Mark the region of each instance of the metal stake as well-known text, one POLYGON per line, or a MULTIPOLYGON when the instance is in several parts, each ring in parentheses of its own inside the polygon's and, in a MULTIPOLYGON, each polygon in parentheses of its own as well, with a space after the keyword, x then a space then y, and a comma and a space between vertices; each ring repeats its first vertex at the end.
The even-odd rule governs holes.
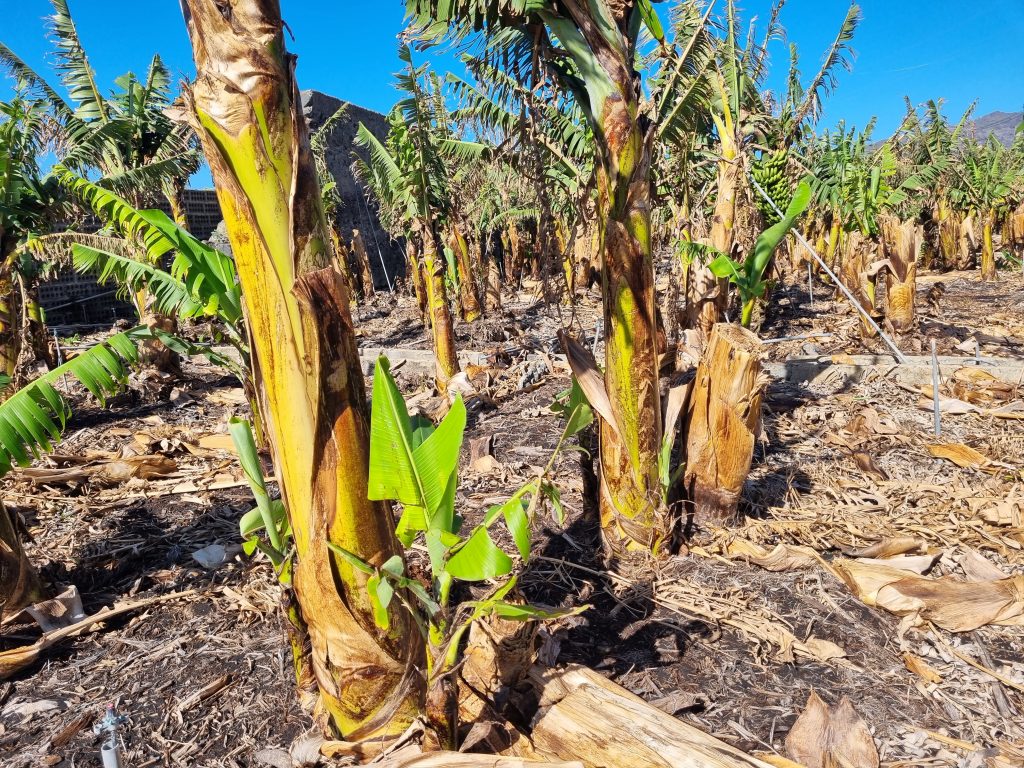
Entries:
MULTIPOLYGON (((796 238, 811 255, 823 270, 842 292, 856 309, 892 351, 899 364, 907 364, 907 359, 893 340, 889 337, 841 280, 817 253, 798 230, 794 229, 793 233, 796 238)), ((784 218, 785 215, 772 199, 763 189, 753 176, 748 174, 753 186, 779 216, 784 218)))

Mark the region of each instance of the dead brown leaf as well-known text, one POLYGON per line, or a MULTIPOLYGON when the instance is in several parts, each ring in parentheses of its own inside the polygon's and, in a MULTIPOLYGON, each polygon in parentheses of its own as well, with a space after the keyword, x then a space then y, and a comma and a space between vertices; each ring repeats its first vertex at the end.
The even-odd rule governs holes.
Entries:
POLYGON ((867 725, 857 714, 848 698, 844 696, 837 707, 830 707, 812 690, 804 710, 798 718, 786 738, 786 749, 792 759, 808 768, 878 768, 880 762, 878 753, 867 725))
POLYGON ((726 554, 731 558, 747 561, 767 570, 774 571, 802 570, 824 564, 819 554, 810 547, 783 544, 779 544, 769 552, 766 548, 744 539, 734 539, 727 544, 725 548, 726 554))
POLYGON ((913 537, 901 536, 882 539, 866 547, 858 548, 841 548, 842 553, 849 557, 862 558, 888 558, 908 553, 925 552, 926 544, 923 540, 913 537))
POLYGON ((994 404, 1008 402, 1016 397, 1016 387, 977 367, 964 367, 956 370, 953 374, 950 388, 955 397, 970 403, 983 406, 990 406, 994 404))
POLYGON ((932 554, 920 555, 900 555, 889 558, 863 558, 858 561, 864 564, 875 564, 900 569, 921 575, 929 570, 940 556, 939 551, 932 554))
POLYGON ((559 331, 559 337, 564 349, 571 369, 592 408, 602 417, 621 438, 621 432, 605 387, 604 379, 591 352, 563 331, 559 331))
POLYGON ((938 672, 925 661, 919 657, 909 652, 905 652, 903 655, 904 662, 907 669, 928 683, 941 683, 943 678, 938 672))
POLYGON ((871 455, 863 451, 857 451, 852 454, 852 457, 861 471, 878 479, 885 480, 889 479, 888 474, 877 465, 871 455))
POLYGON ((843 560, 832 563, 836 572, 858 599, 870 606, 877 606, 897 615, 931 621, 942 628, 955 632, 969 631, 990 624, 1015 626, 1024 624, 1024 576, 985 582, 961 582, 948 577, 930 578, 895 568, 852 560, 843 560))
POLYGON ((989 459, 975 449, 961 443, 943 443, 939 444, 931 444, 927 446, 930 454, 936 458, 946 459, 963 468, 981 468, 989 464, 989 459))
POLYGON ((902 430, 891 417, 881 415, 876 409, 868 407, 863 409, 850 420, 845 429, 855 435, 863 436, 886 435, 898 435, 902 430))
POLYGON ((960 545, 961 552, 960 565, 969 581, 983 582, 988 581, 995 581, 1007 578, 1009 574, 1005 573, 976 550, 966 545, 960 545))
POLYGON ((203 450, 212 451, 220 451, 228 453, 235 453, 236 451, 233 439, 230 434, 210 434, 202 436, 196 441, 196 445, 203 450))

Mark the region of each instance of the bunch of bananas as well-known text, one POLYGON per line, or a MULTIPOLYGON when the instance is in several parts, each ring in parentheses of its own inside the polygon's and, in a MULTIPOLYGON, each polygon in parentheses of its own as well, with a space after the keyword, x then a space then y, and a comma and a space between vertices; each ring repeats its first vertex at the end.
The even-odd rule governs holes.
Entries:
MULTIPOLYGON (((761 157, 753 163, 751 170, 753 177, 762 188, 772 199, 779 209, 785 211, 792 198, 793 191, 786 174, 788 158, 788 150, 780 149, 770 153, 763 153, 761 157)), ((767 225, 771 226, 779 221, 780 218, 771 205, 754 189, 754 197, 756 205, 767 225)))

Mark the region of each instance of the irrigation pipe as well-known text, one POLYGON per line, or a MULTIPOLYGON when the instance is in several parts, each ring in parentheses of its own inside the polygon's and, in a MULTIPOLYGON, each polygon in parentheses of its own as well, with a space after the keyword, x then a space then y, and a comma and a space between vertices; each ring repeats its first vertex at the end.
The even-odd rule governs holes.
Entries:
MULTIPOLYGON (((900 364, 907 364, 908 360, 895 343, 882 329, 828 265, 816 252, 799 231, 794 228, 793 233, 797 239, 811 255, 865 319, 884 341, 891 350, 900 364)), ((765 191, 752 175, 748 174, 753 186, 764 199, 780 217, 785 218, 785 214, 765 191)))

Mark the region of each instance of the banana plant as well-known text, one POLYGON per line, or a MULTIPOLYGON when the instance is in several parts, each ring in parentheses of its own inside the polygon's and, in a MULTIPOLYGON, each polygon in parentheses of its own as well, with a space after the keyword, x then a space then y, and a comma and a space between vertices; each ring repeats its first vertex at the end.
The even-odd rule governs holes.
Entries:
POLYGON ((514 60, 534 61, 548 68, 572 97, 591 128, 596 149, 597 225, 603 277, 604 324, 607 331, 605 382, 619 428, 615 431, 602 420, 602 477, 600 509, 604 542, 612 557, 631 551, 663 552, 671 538, 672 519, 659 500, 658 457, 662 435, 655 297, 651 245, 651 172, 653 152, 650 117, 641 109, 642 96, 637 53, 643 31, 659 42, 665 37, 651 0, 626 3, 595 0, 585 3, 555 0, 509 3, 499 0, 406 0, 407 12, 423 40, 438 41, 445 37, 467 38, 481 32, 491 65, 514 60))
MULTIPOLYGON (((126 380, 129 368, 138 358, 136 334, 145 334, 146 328, 137 328, 109 338, 2 399, 11 383, 10 377, 0 376, 0 451, 0 479, 15 466, 26 466, 52 450, 55 442, 59 439, 71 414, 67 401, 57 388, 57 382, 69 376, 77 380, 103 404, 105 398, 118 392, 126 380)), ((0 611, 15 611, 44 597, 37 574, 26 554, 7 510, 0 504, 0 611)))
POLYGON ((45 153, 50 122, 44 102, 33 97, 24 82, 18 82, 14 98, 0 103, 0 372, 15 379, 25 340, 30 340, 36 356, 52 366, 35 288, 44 265, 24 247, 38 232, 47 230, 63 213, 59 192, 54 183, 40 168, 40 157, 45 153))
POLYGON ((199 159, 195 136, 189 126, 173 122, 165 113, 174 100, 171 93, 171 74, 158 55, 152 56, 142 80, 131 72, 118 77, 110 96, 105 96, 96 76, 67 0, 51 0, 53 13, 48 20, 48 30, 55 45, 54 55, 56 72, 70 99, 65 99, 48 81, 7 46, 0 42, 0 67, 24 83, 52 115, 53 146, 65 165, 84 175, 92 171, 98 172, 104 186, 138 203, 162 191, 179 223, 185 219, 180 195, 186 179, 198 169, 199 159))
POLYGON ((961 163, 961 179, 959 198, 963 206, 978 212, 982 221, 981 279, 985 281, 995 281, 997 277, 993 232, 999 214, 1006 210, 1011 191, 1020 173, 1020 169, 1014 166, 1012 152, 991 135, 986 143, 966 147, 961 163))
POLYGON ((67 401, 56 388, 56 383, 66 376, 75 378, 100 402, 119 391, 127 378, 129 367, 138 361, 137 343, 147 334, 147 329, 140 327, 110 337, 16 391, 0 404, 0 478, 16 465, 26 466, 46 452, 52 451, 54 441, 59 439, 71 414, 67 401))
POLYGON ((245 388, 255 414, 258 408, 251 379, 249 349, 245 334, 239 281, 232 259, 196 238, 160 210, 138 210, 124 199, 58 164, 52 172, 60 184, 94 212, 118 237, 99 237, 65 233, 40 238, 45 250, 48 237, 69 241, 72 262, 76 270, 94 274, 101 284, 113 280, 127 295, 146 294, 152 298, 151 310, 161 315, 184 319, 204 319, 216 321, 216 333, 209 343, 190 342, 155 325, 150 328, 150 337, 179 354, 201 354, 230 371, 245 388), (225 341, 237 352, 237 359, 217 352, 216 345, 225 341), (172 256, 169 271, 160 266, 167 256, 172 256))
POLYGON ((379 566, 400 552, 389 504, 368 500, 369 412, 345 280, 333 252, 295 78, 294 59, 287 51, 279 3, 259 0, 232 0, 229 20, 219 0, 185 0, 182 4, 196 66, 196 80, 186 94, 183 115, 199 135, 218 193, 239 278, 261 408, 295 548, 291 591, 309 648, 296 665, 300 684, 312 679, 324 727, 348 740, 388 740, 402 735, 423 713, 424 683, 418 672, 425 652, 415 633, 415 617, 393 608, 388 631, 378 628, 366 589, 367 577, 330 550, 333 543, 379 566))
POLYGON ((367 576, 367 588, 377 625, 386 631, 390 626, 390 606, 397 600, 419 619, 418 626, 427 649, 427 717, 444 743, 454 745, 456 713, 451 676, 459 663, 463 637, 474 622, 492 615, 518 621, 553 619, 583 610, 548 610, 507 599, 515 588, 518 568, 530 562, 533 524, 545 499, 550 502, 561 520, 560 496, 551 479, 552 468, 566 441, 590 424, 594 416, 584 401, 573 402, 564 432, 546 466, 507 500, 488 509, 480 523, 465 532, 463 519, 456 511, 457 468, 466 424, 466 408, 460 396, 437 427, 422 417, 412 418, 390 372, 389 360, 381 356, 376 363, 373 387, 368 493, 371 499, 400 502, 404 508, 395 532, 406 550, 421 542, 430 557, 430 586, 426 587, 406 572, 403 558, 397 554, 377 567, 337 544, 330 548, 367 576), (452 605, 453 585, 457 583, 497 582, 485 598, 452 605), (491 529, 502 522, 512 537, 516 549, 509 553, 495 542, 491 529))
POLYGON ((737 288, 742 306, 740 323, 745 327, 749 327, 752 319, 755 302, 764 295, 766 284, 764 278, 777 248, 807 208, 811 199, 811 188, 809 182, 803 181, 799 185, 782 218, 758 237, 754 247, 743 262, 737 262, 725 254, 720 254, 709 263, 708 267, 716 277, 727 280, 737 288))

